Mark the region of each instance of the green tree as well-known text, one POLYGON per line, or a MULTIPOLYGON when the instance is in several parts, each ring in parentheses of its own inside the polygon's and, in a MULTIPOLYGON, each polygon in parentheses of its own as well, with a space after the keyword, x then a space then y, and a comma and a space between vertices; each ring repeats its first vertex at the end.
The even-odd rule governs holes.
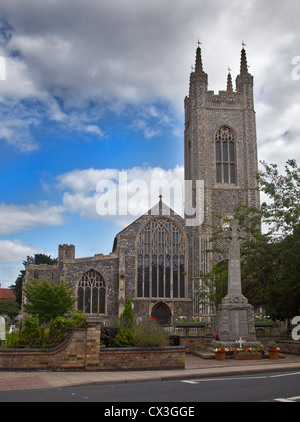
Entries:
POLYGON ((270 200, 269 203, 264 202, 261 207, 262 214, 264 222, 272 225, 274 231, 278 231, 284 234, 292 233, 295 227, 299 225, 300 221, 300 169, 295 160, 287 160, 285 168, 285 174, 283 175, 279 173, 277 164, 268 164, 265 162, 261 162, 265 169, 265 171, 259 171, 257 177, 259 184, 260 190, 267 194, 270 200))
POLYGON ((42 321, 48 322, 58 316, 62 316, 70 311, 77 299, 74 296, 74 290, 70 288, 70 285, 63 281, 57 285, 53 282, 47 279, 43 279, 40 281, 32 279, 27 283, 24 289, 24 292, 27 302, 24 306, 25 312, 37 317, 42 321))
POLYGON ((16 298, 16 302, 21 306, 22 302, 22 291, 23 279, 25 275, 26 270, 21 270, 15 282, 16 283, 10 286, 10 287, 13 291, 15 294, 16 298))
MULTIPOLYGON (((36 254, 32 257, 33 256, 28 256, 27 259, 22 262, 24 268, 26 268, 26 264, 27 262, 34 263, 37 265, 44 264, 52 265, 56 263, 57 263, 57 258, 55 259, 51 258, 51 255, 40 254, 36 254)), ((25 275, 26 271, 25 269, 22 270, 20 270, 20 272, 14 284, 9 287, 14 291, 14 292, 16 296, 16 300, 19 305, 23 304, 22 303, 22 291, 23 279, 25 275)))
MULTIPOLYGON (((279 174, 277 165, 262 163, 265 169, 257 174, 260 190, 268 196, 269 200, 261 205, 261 209, 251 208, 243 204, 239 205, 235 210, 233 218, 237 219, 241 228, 249 235, 241 247, 242 285, 243 293, 254 306, 265 305, 267 314, 274 319, 288 319, 300 313, 300 169, 295 160, 288 160, 285 167, 285 174, 279 174), (264 229, 268 228, 267 232, 261 233, 262 224, 264 229)), ((227 282, 227 271, 223 268, 213 265, 212 272, 203 276, 204 286, 210 282, 213 288, 215 303, 219 304, 227 282)), ((214 247, 209 251, 214 253, 214 257, 223 258, 227 256, 227 246, 221 239, 222 229, 218 229, 211 239, 214 247)), ((229 220, 218 215, 220 221, 219 228, 229 220)))
POLYGON ((132 303, 132 299, 130 296, 126 301, 124 309, 120 316, 120 324, 127 327, 128 328, 132 328, 133 326, 134 320, 132 303))
POLYGON ((280 174, 277 165, 263 162, 264 170, 258 173, 258 180, 260 188, 269 198, 268 202, 264 202, 261 207, 262 222, 271 229, 265 236, 264 248, 261 247, 261 256, 259 265, 257 249, 252 257, 253 268, 259 274, 260 284, 256 289, 259 293, 260 298, 265 300, 267 312, 274 318, 289 319, 298 314, 300 310, 300 282, 299 278, 300 246, 300 169, 295 160, 287 160, 284 174, 280 174))
POLYGON ((16 299, 12 298, 8 298, 10 299, 1 299, 0 302, 0 315, 6 315, 12 319, 16 317, 19 313, 20 309, 20 305, 16 302, 16 299))
POLYGON ((201 272, 199 278, 194 283, 195 294, 194 299, 199 305, 204 307, 208 304, 215 304, 217 307, 221 304, 222 300, 227 293, 228 266, 226 259, 217 264, 212 264, 212 268, 211 272, 205 274, 201 272))
POLYGON ((288 235, 280 239, 272 245, 273 258, 272 262, 272 266, 269 266, 271 270, 268 276, 268 283, 264 283, 264 291, 263 295, 266 299, 266 310, 273 318, 284 319, 290 319, 300 314, 300 280, 299 276, 300 272, 300 226, 294 228, 293 234, 288 235))

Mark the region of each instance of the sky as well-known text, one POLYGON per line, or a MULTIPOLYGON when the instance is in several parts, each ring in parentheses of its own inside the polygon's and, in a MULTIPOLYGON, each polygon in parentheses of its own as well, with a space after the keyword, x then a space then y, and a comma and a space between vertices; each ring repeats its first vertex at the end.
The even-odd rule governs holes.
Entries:
POLYGON ((197 40, 201 41, 203 67, 208 76, 209 89, 216 92, 226 89, 226 80, 229 66, 234 81, 239 70, 242 41, 246 44, 249 71, 254 77, 254 88, 259 160, 276 163, 281 170, 288 159, 300 160, 300 2, 292 0, 153 0, 0 0, 0 285, 7 288, 14 283, 28 255, 43 253, 57 258, 58 244, 75 244, 77 258, 111 252, 114 236, 132 221, 158 201, 158 195, 145 191, 152 180, 183 180, 184 98, 188 93, 191 68, 195 63, 197 40), (124 186, 126 181, 130 200, 120 209, 107 215, 102 210, 109 201, 108 193, 119 198, 120 190, 112 188, 124 186), (142 195, 134 196, 142 182, 147 183, 142 195))

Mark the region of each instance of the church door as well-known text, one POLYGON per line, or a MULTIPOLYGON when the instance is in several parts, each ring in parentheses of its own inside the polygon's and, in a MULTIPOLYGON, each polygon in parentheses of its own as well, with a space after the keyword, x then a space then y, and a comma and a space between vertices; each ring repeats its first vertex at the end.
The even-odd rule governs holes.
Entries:
POLYGON ((171 324, 171 312, 169 306, 164 303, 160 302, 154 306, 152 310, 152 315, 151 313, 152 318, 157 318, 158 322, 163 325, 167 325, 171 324))

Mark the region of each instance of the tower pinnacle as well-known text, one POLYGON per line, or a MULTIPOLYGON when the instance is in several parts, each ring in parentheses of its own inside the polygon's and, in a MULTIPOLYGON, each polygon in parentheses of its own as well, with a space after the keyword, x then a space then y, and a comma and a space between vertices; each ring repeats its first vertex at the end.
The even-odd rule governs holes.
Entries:
POLYGON ((196 57, 195 72, 198 73, 203 73, 202 57, 201 53, 201 49, 199 45, 198 46, 196 53, 196 57))
POLYGON ((227 92, 229 93, 233 93, 232 79, 230 71, 232 70, 229 68, 228 67, 227 83, 227 92))
POLYGON ((248 75, 249 75, 248 70, 247 60, 246 56, 246 52, 244 48, 245 44, 243 42, 243 48, 241 52, 241 57, 240 74, 241 76, 248 75))

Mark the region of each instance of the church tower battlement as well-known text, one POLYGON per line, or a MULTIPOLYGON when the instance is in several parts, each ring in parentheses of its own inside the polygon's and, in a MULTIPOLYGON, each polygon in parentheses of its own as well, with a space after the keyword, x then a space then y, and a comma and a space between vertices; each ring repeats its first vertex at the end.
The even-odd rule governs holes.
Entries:
POLYGON ((218 224, 215 214, 220 214, 228 216, 233 215, 234 209, 240 202, 252 206, 259 207, 259 193, 255 174, 258 169, 256 129, 253 88, 254 79, 248 70, 246 52, 243 45, 240 61, 240 73, 236 78, 234 91, 230 69, 228 72, 226 89, 216 94, 208 89, 208 75, 203 71, 202 53, 199 45, 196 51, 196 61, 194 70, 190 74, 189 94, 184 100, 185 116, 184 149, 185 161, 185 180, 192 180, 193 190, 193 207, 198 208, 196 190, 196 181, 204 181, 204 220, 202 226, 192 227, 193 275, 195 280, 201 271, 207 273, 210 269, 210 261, 212 257, 207 256, 206 252, 212 228, 218 224))
POLYGON ((194 71, 191 72, 190 79, 189 96, 185 98, 185 123, 187 127, 190 122, 190 110, 198 107, 227 108, 245 108, 254 110, 253 87, 253 77, 250 73, 249 75, 245 48, 242 49, 241 54, 240 74, 236 77, 236 91, 233 91, 232 80, 230 69, 228 70, 227 81, 227 87, 225 91, 219 91, 219 95, 212 91, 208 91, 208 75, 203 70, 201 48, 198 46, 196 53, 196 62, 194 71))

